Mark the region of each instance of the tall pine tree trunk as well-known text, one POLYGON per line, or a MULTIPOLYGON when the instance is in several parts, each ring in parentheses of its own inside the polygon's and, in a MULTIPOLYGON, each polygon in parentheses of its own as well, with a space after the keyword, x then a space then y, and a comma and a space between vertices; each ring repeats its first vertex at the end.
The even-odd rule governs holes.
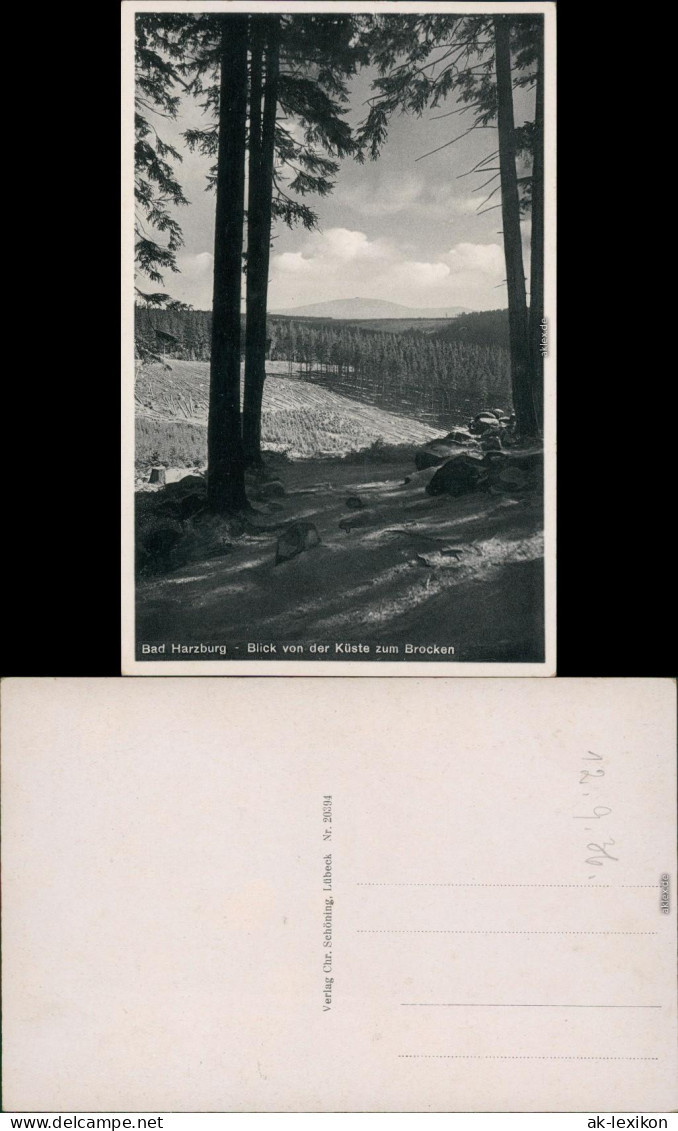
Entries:
POLYGON ((262 114, 262 77, 266 39, 265 18, 250 17, 250 55, 249 138, 247 226, 246 320, 245 345, 245 376, 243 422, 243 445, 245 465, 249 466, 257 461, 253 447, 253 391, 259 379, 260 307, 259 288, 260 284, 261 198, 262 114))
POLYGON ((208 506, 213 512, 226 513, 246 507, 241 429, 240 396, 240 319, 242 252, 244 217, 244 171, 246 140, 247 62, 247 16, 231 15, 221 18, 220 86, 217 167, 213 302, 210 377, 210 399, 208 429, 208 506))
POLYGON ((531 371, 534 404, 539 428, 543 430, 543 358, 541 350, 542 324, 544 313, 544 47, 542 26, 538 34, 534 144, 532 182, 532 214, 529 327, 531 371))
MULTIPOLYGON (((267 298, 271 231, 271 204, 272 200, 279 59, 279 17, 273 16, 266 19, 265 81, 263 113, 257 133, 258 151, 251 144, 250 157, 250 182, 248 222, 247 311, 243 441, 246 466, 261 465, 261 414, 265 379, 267 298)), ((254 53, 261 50, 256 37, 253 46, 252 99, 254 103, 254 53)), ((261 104, 261 92, 259 88, 258 111, 261 104)))
POLYGON ((508 298, 512 393, 519 434, 531 437, 538 432, 532 392, 528 330, 528 318, 520 223, 520 211, 517 179, 510 49, 510 26, 508 17, 498 15, 494 20, 497 92, 497 112, 503 230, 508 298))

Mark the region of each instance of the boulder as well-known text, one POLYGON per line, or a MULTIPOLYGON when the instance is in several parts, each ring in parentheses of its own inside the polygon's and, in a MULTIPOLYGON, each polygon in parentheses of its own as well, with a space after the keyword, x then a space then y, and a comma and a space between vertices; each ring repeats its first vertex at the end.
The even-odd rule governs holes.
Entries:
POLYGON ((349 496, 345 501, 345 505, 350 509, 357 510, 363 508, 366 504, 357 496, 349 496))
POLYGON ((190 476, 202 478, 206 477, 204 471, 200 471, 196 465, 192 467, 168 467, 167 471, 166 480, 168 484, 178 482, 190 476))
POLYGON ((486 451, 491 450, 498 451, 502 451, 502 444, 500 434, 494 431, 488 431, 482 434, 480 444, 481 448, 486 451))
POLYGON ((443 438, 446 441, 452 441, 456 443, 472 447, 477 445, 478 441, 472 436, 468 428, 464 426, 459 426, 455 428, 443 438))
POLYGON ((165 488, 165 496, 173 498, 179 498, 192 493, 201 492, 206 493, 207 489, 207 481, 204 476, 195 474, 187 474, 181 478, 167 484, 165 488))
POLYGON ((417 470, 423 470, 429 467, 441 465, 453 457, 467 453, 468 448, 459 443, 445 439, 431 442, 417 451, 415 455, 415 466, 417 470))
POLYGON ((520 490, 536 487, 543 473, 543 450, 539 445, 532 448, 511 448, 498 451, 488 451, 484 461, 489 467, 489 476, 493 491, 520 490))
POLYGON ((427 485, 436 471, 436 467, 430 467, 419 471, 415 471, 405 477, 400 488, 408 486, 410 490, 427 485))
POLYGON ((457 458, 451 460, 439 467, 427 486, 425 491, 432 496, 437 496, 443 494, 458 496, 478 490, 486 481, 489 471, 482 461, 469 458, 468 453, 466 458, 457 458))
POLYGON ((500 428, 499 421, 495 414, 490 412, 483 412, 475 416, 469 425, 470 432, 479 435, 491 430, 500 428))
POLYGON ((278 538, 275 561, 276 565, 289 560, 304 551, 312 548, 320 543, 320 539, 317 529, 313 523, 306 521, 300 521, 290 524, 278 538))

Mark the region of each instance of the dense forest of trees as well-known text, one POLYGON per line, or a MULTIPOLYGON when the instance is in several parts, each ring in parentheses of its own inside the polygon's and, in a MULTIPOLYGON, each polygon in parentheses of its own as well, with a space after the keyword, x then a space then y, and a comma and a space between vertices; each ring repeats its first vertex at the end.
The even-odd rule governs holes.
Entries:
POLYGON ((277 323, 271 349, 271 358, 288 360, 291 371, 299 366, 306 379, 320 382, 337 392, 443 426, 448 420, 476 412, 491 406, 511 407, 510 355, 507 349, 464 342, 448 342, 438 336, 418 333, 393 334, 363 330, 351 325, 315 324, 290 320, 277 323))
MULTIPOLYGON (((458 337, 450 340, 446 335, 409 331, 401 334, 362 329, 349 323, 307 319, 270 318, 267 325, 268 356, 271 360, 288 362, 289 374, 320 382, 345 395, 442 425, 453 414, 471 413, 493 405, 509 408, 511 397, 507 311, 497 311, 461 316, 458 337), (483 333, 487 340, 503 335, 504 345, 484 344, 483 333)), ((207 361, 210 355, 211 313, 203 311, 137 309, 138 351, 144 355, 207 361)), ((244 356, 244 337, 240 337, 244 356)))
POLYGON ((210 356, 211 331, 212 315, 210 311, 169 308, 160 309, 147 306, 136 306, 135 311, 135 352, 138 359, 166 354, 171 357, 193 360, 209 361, 210 356))
MULTIPOLYGON (((187 309, 178 305, 161 308, 138 305, 135 312, 135 336, 136 356, 140 359, 161 355, 189 360, 210 361, 211 311, 187 309)), ((358 321, 326 319, 293 319, 297 327, 309 326, 313 329, 328 327, 339 334, 343 343, 346 330, 357 329, 366 334, 385 333, 390 335, 404 333, 414 338, 437 337, 446 342, 456 342, 509 349, 508 311, 504 309, 465 313, 422 330, 415 327, 402 330, 393 327, 391 320, 384 320, 383 326, 364 326, 358 321)), ((284 327, 288 320, 284 316, 268 315, 266 350, 271 358, 284 358, 277 343, 278 338, 289 339, 289 332, 284 327)), ((245 329, 244 314, 241 319, 242 334, 245 329)))
POLYGON ((507 309, 470 312, 459 315, 440 328, 436 333, 442 340, 450 342, 463 342, 489 346, 497 346, 508 350, 509 344, 509 334, 508 313, 507 309))

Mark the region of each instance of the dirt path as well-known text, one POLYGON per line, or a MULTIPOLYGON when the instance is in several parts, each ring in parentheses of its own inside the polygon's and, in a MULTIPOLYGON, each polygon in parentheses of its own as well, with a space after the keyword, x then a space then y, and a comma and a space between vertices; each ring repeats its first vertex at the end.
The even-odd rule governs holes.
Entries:
MULTIPOLYGON (((287 493, 279 513, 253 519, 262 530, 239 537, 228 556, 194 561, 161 577, 142 579, 138 587, 137 634, 140 660, 142 643, 227 644, 227 658, 247 659, 247 643, 277 643, 276 659, 361 659, 361 655, 336 655, 335 643, 369 643, 373 660, 377 644, 400 649, 377 657, 386 660, 406 660, 405 645, 436 644, 455 647, 454 660, 539 662, 542 658, 543 621, 542 496, 472 494, 460 498, 427 496, 424 487, 429 473, 414 474, 409 484, 402 483, 412 464, 362 467, 324 460, 290 464, 283 473, 287 493), (276 525, 302 519, 315 523, 321 544, 280 565, 275 566, 276 525), (304 645, 304 654, 282 654, 282 643, 304 645), (325 656, 307 652, 312 642, 331 645, 325 656), (358 494, 366 507, 351 511, 344 500, 358 494), (339 528, 341 520, 348 520, 350 530, 339 528)), ((436 654, 415 658, 441 660, 436 654)), ((177 659, 176 654, 153 658, 177 659)))

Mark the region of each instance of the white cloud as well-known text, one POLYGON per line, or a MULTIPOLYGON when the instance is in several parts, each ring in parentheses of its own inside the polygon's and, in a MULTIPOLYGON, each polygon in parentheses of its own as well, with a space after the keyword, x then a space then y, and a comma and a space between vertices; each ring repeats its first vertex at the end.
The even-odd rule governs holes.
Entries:
POLYGON ((342 228, 333 228, 322 234, 321 239, 324 253, 331 257, 335 257, 342 261, 348 261, 360 259, 379 259, 384 253, 381 247, 381 241, 370 242, 366 234, 361 231, 355 231, 342 228))
POLYGON ((498 276, 497 282, 504 276, 504 256, 501 247, 496 243, 487 244, 469 243, 459 243, 447 253, 446 259, 453 273, 459 273, 478 272, 492 277, 498 276))
MULTIPOLYGON (((505 274, 504 255, 500 243, 459 242, 447 250, 426 258, 416 258, 411 243, 371 237, 362 230, 334 226, 323 232, 299 233, 296 249, 283 251, 271 257, 269 307, 274 310, 336 298, 364 297, 383 298, 410 306, 463 306, 479 308, 501 305, 504 293, 498 289, 505 274)), ((171 294, 206 310, 211 306, 213 257, 209 251, 180 256, 181 273, 167 281, 171 294)))
POLYGON ((378 298, 383 283, 379 281, 383 273, 399 261, 398 253, 388 240, 370 240, 363 231, 337 227, 307 236, 299 251, 279 253, 271 258, 271 287, 270 304, 271 308, 300 305, 328 298, 346 298, 359 295, 378 298))
POLYGON ((449 250, 427 260, 410 258, 409 247, 384 239, 370 239, 364 231, 335 227, 324 232, 308 235, 300 250, 284 252, 271 257, 270 309, 293 307, 329 299, 355 297, 382 298, 412 306, 439 306, 460 305, 472 308, 492 306, 497 298, 494 289, 504 276, 503 253, 498 243, 487 244, 460 242, 449 250))
POLYGON ((274 265, 277 271, 285 274, 289 274, 293 275, 306 272, 312 269, 312 264, 310 260, 304 258, 301 252, 286 252, 274 257, 274 265))
POLYGON ((388 241, 376 239, 371 241, 364 232, 335 226, 322 232, 316 232, 307 236, 299 251, 281 253, 273 256, 271 261, 274 274, 304 274, 310 281, 312 277, 321 280, 329 273, 342 275, 347 278, 362 274, 366 263, 376 265, 390 261, 394 255, 394 251, 388 241))
POLYGON ((391 274, 392 283, 401 284, 419 290, 438 287, 450 274, 450 269, 448 265, 442 262, 424 262, 408 260, 395 266, 391 274))

